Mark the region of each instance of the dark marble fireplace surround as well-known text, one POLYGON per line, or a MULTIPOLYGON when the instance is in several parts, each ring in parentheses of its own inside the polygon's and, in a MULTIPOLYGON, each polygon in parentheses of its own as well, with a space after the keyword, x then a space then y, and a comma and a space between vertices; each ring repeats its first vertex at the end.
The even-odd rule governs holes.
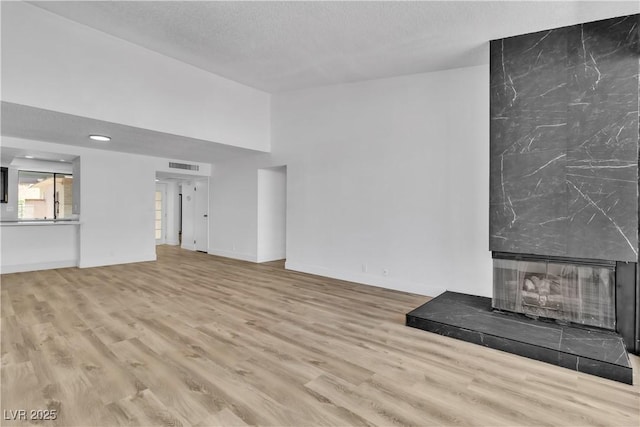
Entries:
MULTIPOLYGON (((640 353, 640 273, 638 268, 639 190, 640 15, 636 14, 490 41, 490 222, 489 249, 502 257, 531 257, 603 263, 615 267, 615 321, 606 324, 610 331, 588 328, 586 335, 573 324, 561 324, 562 333, 588 340, 601 339, 597 344, 606 349, 616 338, 629 352, 640 353)), ((525 339, 541 320, 545 329, 551 324, 545 319, 520 321, 506 320, 503 313, 496 313, 483 301, 448 292, 408 314, 408 325, 512 352, 578 370, 580 360, 589 360, 588 373, 630 383, 630 364, 616 350, 604 357, 588 345, 548 345, 555 329, 541 342, 525 339), (465 310, 482 317, 482 332, 463 320, 465 310), (624 369, 612 375, 611 369, 624 369)))

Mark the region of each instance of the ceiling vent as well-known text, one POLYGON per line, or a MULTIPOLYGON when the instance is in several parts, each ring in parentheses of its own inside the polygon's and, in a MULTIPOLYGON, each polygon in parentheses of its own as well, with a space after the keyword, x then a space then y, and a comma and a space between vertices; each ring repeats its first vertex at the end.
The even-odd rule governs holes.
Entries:
POLYGON ((179 169, 195 171, 199 171, 199 165, 188 164, 184 163, 169 162, 169 168, 179 169))

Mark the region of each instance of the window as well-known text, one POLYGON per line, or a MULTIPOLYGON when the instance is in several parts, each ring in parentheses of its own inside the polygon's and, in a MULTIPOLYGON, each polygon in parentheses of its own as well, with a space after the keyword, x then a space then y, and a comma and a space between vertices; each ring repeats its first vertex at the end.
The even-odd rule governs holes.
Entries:
POLYGON ((73 177, 69 174, 63 174, 42 172, 18 171, 18 219, 62 219, 71 217, 72 213, 72 193, 73 177))
POLYGON ((8 203, 8 168, 4 167, 0 167, 0 203, 8 203))

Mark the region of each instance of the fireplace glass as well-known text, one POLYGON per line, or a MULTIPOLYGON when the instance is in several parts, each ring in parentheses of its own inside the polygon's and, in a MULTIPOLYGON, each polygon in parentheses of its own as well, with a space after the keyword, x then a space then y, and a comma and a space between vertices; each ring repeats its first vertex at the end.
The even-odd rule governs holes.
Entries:
POLYGON ((596 265, 560 262, 549 260, 528 260, 494 259, 494 287, 492 304, 495 309, 517 312, 536 317, 553 319, 614 330, 615 326, 615 265, 596 265))

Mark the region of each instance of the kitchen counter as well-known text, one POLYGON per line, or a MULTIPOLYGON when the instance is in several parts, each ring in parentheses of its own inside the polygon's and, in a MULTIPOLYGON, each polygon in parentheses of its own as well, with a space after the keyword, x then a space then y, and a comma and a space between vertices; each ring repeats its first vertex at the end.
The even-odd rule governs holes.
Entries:
POLYGON ((81 224, 79 220, 2 220, 0 222, 0 226, 4 227, 7 226, 26 226, 61 225, 79 225, 81 224))
POLYGON ((79 220, 59 220, 17 221, 0 221, 0 273, 4 274, 25 271, 31 271, 47 269, 73 267, 78 265, 79 259, 79 240, 81 224, 79 220))

